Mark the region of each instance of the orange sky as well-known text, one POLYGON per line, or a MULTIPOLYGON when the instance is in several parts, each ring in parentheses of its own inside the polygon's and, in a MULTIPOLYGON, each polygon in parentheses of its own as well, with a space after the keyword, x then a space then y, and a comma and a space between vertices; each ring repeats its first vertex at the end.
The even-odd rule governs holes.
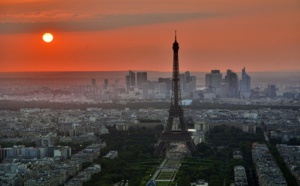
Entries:
POLYGON ((300 70, 300 0, 253 0, 249 1, 233 0, 150 0, 71 0, 1 0, 0 5, 0 71, 102 71, 125 70, 149 70, 172 71, 172 44, 174 40, 174 29, 178 31, 178 40, 180 45, 179 58, 181 71, 209 71, 213 69, 240 71, 245 66, 248 71, 300 70), (42 41, 43 32, 51 32, 54 36, 53 42, 47 43, 42 41))

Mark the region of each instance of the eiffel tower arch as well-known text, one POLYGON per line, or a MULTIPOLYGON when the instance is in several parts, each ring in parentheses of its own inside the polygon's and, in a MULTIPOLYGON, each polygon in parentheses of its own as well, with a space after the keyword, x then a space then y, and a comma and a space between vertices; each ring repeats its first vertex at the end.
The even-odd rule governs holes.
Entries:
POLYGON ((171 142, 184 142, 191 153, 196 151, 196 147, 193 140, 192 140, 191 135, 187 130, 186 126, 184 122, 184 112, 182 106, 181 94, 180 85, 179 62, 178 54, 179 48, 179 44, 177 41, 176 30, 175 32, 175 40, 172 47, 173 51, 173 62, 172 85, 172 90, 171 101, 167 123, 165 128, 160 137, 157 148, 155 150, 154 155, 158 156, 163 154, 169 146, 171 142), (173 130, 174 120, 178 118, 179 124, 178 130, 173 130))

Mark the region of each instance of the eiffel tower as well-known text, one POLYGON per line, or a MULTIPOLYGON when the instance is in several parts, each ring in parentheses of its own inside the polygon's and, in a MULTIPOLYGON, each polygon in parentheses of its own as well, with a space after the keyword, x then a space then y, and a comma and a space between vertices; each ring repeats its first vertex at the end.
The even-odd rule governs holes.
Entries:
POLYGON ((175 32, 175 40, 172 47, 173 51, 173 63, 172 86, 172 90, 171 103, 169 111, 169 117, 168 115, 167 125, 165 129, 162 133, 157 147, 154 153, 154 155, 158 156, 164 154, 168 148, 171 142, 181 142, 185 143, 187 147, 190 151, 191 153, 196 151, 196 147, 193 141, 189 132, 188 132, 184 122, 184 112, 182 106, 182 102, 181 97, 179 67, 178 53, 179 49, 179 45, 177 41, 176 30, 175 32), (175 117, 176 119, 178 117, 180 130, 172 130, 175 117))

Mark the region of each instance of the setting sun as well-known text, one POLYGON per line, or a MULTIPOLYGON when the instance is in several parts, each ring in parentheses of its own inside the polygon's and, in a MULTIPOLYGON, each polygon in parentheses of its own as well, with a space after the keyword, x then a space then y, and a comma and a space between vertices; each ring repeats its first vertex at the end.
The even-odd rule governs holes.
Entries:
POLYGON ((50 33, 45 33, 43 36, 43 40, 48 43, 52 42, 53 38, 53 35, 50 33))

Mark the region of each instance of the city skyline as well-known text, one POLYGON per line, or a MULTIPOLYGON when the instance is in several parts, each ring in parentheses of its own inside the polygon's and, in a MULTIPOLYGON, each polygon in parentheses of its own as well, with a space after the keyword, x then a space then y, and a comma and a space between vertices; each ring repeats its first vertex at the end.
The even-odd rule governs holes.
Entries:
POLYGON ((134 71, 171 71, 172 58, 169 56, 172 52, 168 44, 172 42, 174 30, 177 30, 182 46, 180 68, 182 72, 189 71, 208 72, 212 69, 219 69, 224 73, 228 68, 238 72, 245 66, 248 72, 261 71, 299 71, 300 50, 300 1, 292 0, 282 1, 274 0, 243 2, 232 0, 224 2, 220 0, 204 1, 163 1, 140 2, 135 0, 121 1, 101 1, 89 0, 84 2, 75 0, 71 2, 65 1, 32 0, 14 1, 2 0, 0 4, 0 58, 1 72, 32 71, 126 71, 130 69, 134 71), (51 32, 55 39, 50 43, 43 42, 42 37, 45 32, 51 32))

